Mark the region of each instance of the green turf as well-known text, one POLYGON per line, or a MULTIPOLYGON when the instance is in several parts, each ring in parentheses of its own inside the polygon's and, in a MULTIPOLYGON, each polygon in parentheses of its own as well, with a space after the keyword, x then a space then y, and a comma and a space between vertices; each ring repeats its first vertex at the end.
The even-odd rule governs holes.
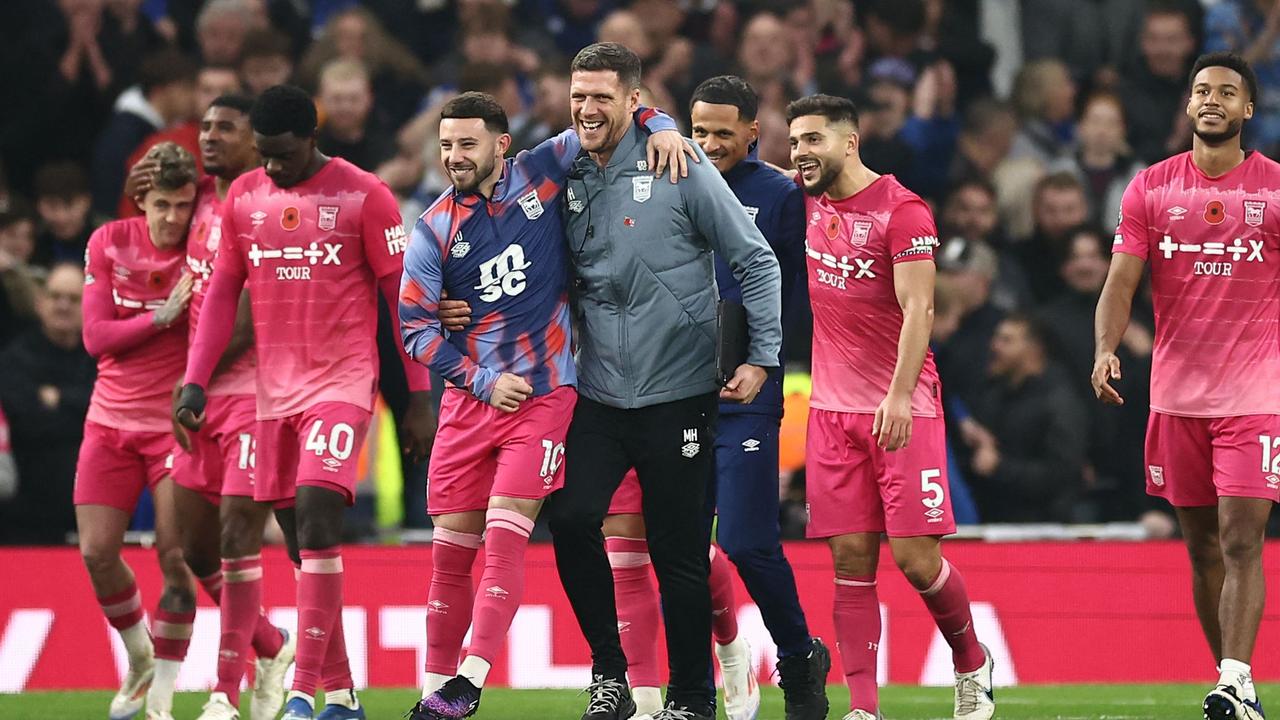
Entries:
MULTIPOLYGON (((1202 685, 1072 685, 1023 687, 998 691, 997 718, 1038 719, 1192 719, 1200 717, 1199 704, 1207 687, 1202 685)), ((522 691, 495 689, 486 691, 477 720, 578 720, 585 705, 584 697, 573 691, 546 690, 522 691)), ((49 718, 104 719, 111 693, 32 693, 21 695, 0 695, 0 720, 45 720, 49 718)), ((882 690, 881 706, 888 720, 946 719, 951 717, 951 691, 946 688, 925 688, 894 686, 882 690)), ((398 720, 418 696, 413 690, 378 690, 361 693, 369 720, 398 720)), ((176 720, 195 720, 206 695, 185 693, 175 699, 176 720)), ((766 688, 760 720, 782 720, 782 697, 776 688, 766 688)), ((830 691, 833 709, 828 718, 840 720, 847 701, 847 690, 833 685, 830 691)), ((1280 694, 1280 685, 1260 685, 1263 699, 1280 694)), ((248 720, 247 695, 244 718, 248 720)))

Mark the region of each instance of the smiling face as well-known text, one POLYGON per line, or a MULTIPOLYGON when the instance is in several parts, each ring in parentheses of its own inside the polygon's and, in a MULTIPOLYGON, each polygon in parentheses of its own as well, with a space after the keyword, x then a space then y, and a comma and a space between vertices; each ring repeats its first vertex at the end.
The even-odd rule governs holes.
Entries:
POLYGON ((1243 123, 1253 116, 1254 108, 1246 82, 1238 72, 1222 66, 1212 66, 1201 69, 1194 77, 1187 109, 1187 113, 1193 124, 1194 132, 1198 139, 1212 146, 1221 145, 1239 137, 1243 123))
POLYGON ((510 135, 495 133, 487 128, 481 118, 447 118, 441 120, 439 135, 441 163, 456 190, 460 192, 476 192, 484 181, 494 175, 510 143, 510 135))
POLYGON ((758 124, 755 120, 748 121, 741 118, 739 109, 734 105, 710 103, 699 101, 694 103, 691 112, 692 136, 721 173, 726 172, 747 157, 751 143, 755 141, 759 134, 758 124))
POLYGON ((826 117, 819 115, 803 115, 795 118, 790 124, 789 133, 792 163, 799 173, 806 193, 812 196, 817 196, 827 191, 845 167, 848 157, 856 151, 858 144, 858 135, 849 123, 830 124, 826 117))
POLYGON ((175 190, 165 190, 154 188, 148 191, 142 204, 152 243, 157 247, 162 249, 176 247, 185 239, 193 210, 197 187, 193 182, 175 190))
POLYGON ((254 133, 254 143, 260 156, 265 172, 277 187, 286 188, 301 182, 315 151, 315 137, 300 137, 287 132, 276 135, 268 136, 258 133, 254 133))
POLYGON ((205 171, 210 175, 225 179, 233 179, 246 170, 257 165, 257 155, 248 116, 233 107, 215 106, 208 109, 200 123, 199 146, 205 171))
POLYGON ((639 105, 639 88, 629 90, 623 85, 617 72, 612 70, 580 70, 572 73, 570 83, 571 110, 575 129, 584 150, 595 154, 611 152, 631 126, 631 117, 639 105))

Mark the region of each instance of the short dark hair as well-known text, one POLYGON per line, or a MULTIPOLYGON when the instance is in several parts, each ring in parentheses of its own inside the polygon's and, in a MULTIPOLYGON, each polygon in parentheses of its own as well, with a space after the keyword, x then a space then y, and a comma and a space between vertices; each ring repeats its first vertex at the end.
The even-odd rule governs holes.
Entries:
POLYGON ((628 91, 640 88, 642 69, 640 58, 628 48, 618 43, 608 42, 589 45, 578 52, 571 63, 570 72, 587 71, 613 71, 617 73, 619 80, 628 91))
POLYGON ((141 89, 145 96, 157 88, 180 83, 194 84, 199 70, 198 65, 188 56, 174 49, 163 49, 145 57, 138 66, 137 77, 141 89))
POLYGON ((37 214, 23 198, 16 196, 11 198, 8 208, 0 212, 0 231, 5 230, 21 222, 30 222, 34 224, 38 219, 37 214))
POLYGON ((991 98, 981 98, 971 103, 963 117, 960 132, 967 135, 979 135, 985 132, 1002 117, 1015 121, 1017 112, 1007 103, 991 98))
POLYGON ((290 85, 279 85, 267 88, 255 102, 250 111, 250 122, 254 131, 265 136, 273 136, 289 133, 299 138, 311 137, 315 132, 317 125, 317 111, 312 99, 303 89, 290 85))
POLYGON ((463 66, 458 75, 458 89, 464 91, 472 91, 492 94, 502 89, 503 85, 514 78, 513 73, 507 66, 494 63, 470 63, 463 66))
POLYGON ((961 178, 955 182, 947 189, 944 200, 944 205, 950 202, 953 197, 963 190, 969 188, 977 188, 989 196, 994 199, 998 198, 998 192, 994 183, 985 177, 975 174, 971 174, 961 178))
POLYGON ((1113 233, 1109 233, 1100 225, 1094 222, 1086 222, 1074 227, 1064 235, 1065 239, 1058 249, 1056 260, 1059 268, 1070 259, 1075 238, 1083 235, 1093 238, 1102 257, 1107 259, 1111 254, 1113 233))
POLYGON ((255 29, 246 33, 242 45, 239 61, 241 65, 248 59, 284 56, 293 62, 292 44, 289 38, 275 30, 267 29, 255 29))
POLYGON ((1038 180, 1034 187, 1032 196, 1034 201, 1038 200, 1043 193, 1048 190, 1077 190, 1085 194, 1086 189, 1082 181, 1076 175, 1069 171, 1060 171, 1046 175, 1038 180))
POLYGON ((757 118, 759 102, 758 95, 748 82, 740 77, 732 75, 722 75, 707 79, 697 86, 692 95, 689 107, 698 102, 713 104, 731 105, 737 108, 739 120, 750 122, 757 118))
POLYGON ((786 120, 788 125, 799 117, 813 115, 825 116, 829 123, 849 122, 856 128, 858 124, 858 112, 856 106, 851 99, 823 94, 813 94, 798 99, 789 103, 786 109, 786 120))
POLYGON ((1188 82, 1189 86, 1193 85, 1196 75, 1202 70, 1209 67, 1223 67, 1239 73, 1246 83, 1249 93, 1249 101, 1257 105, 1260 101, 1257 78, 1255 73, 1250 64, 1244 58, 1237 54, 1228 52, 1215 52, 1202 55, 1198 57, 1191 71, 1188 82))
POLYGON ((480 92, 465 92, 447 102, 443 107, 440 115, 441 119, 481 119, 489 131, 497 133, 507 133, 509 129, 508 119, 503 109, 495 97, 489 94, 480 92))
POLYGON ((37 200, 49 197, 70 201, 78 197, 90 194, 89 180, 87 173, 82 166, 72 161, 61 161, 42 166, 37 171, 34 178, 34 195, 37 200))
POLYGON ((218 96, 210 104, 209 108, 218 107, 225 107, 238 111, 246 116, 250 114, 254 103, 253 98, 247 94, 239 93, 229 93, 218 96))
POLYGON ((1028 339, 1039 348, 1042 353, 1047 353, 1049 348, 1048 342, 1050 336, 1045 322, 1035 315, 1020 311, 1014 311, 1003 318, 1002 323, 1008 323, 1020 325, 1024 328, 1028 339))

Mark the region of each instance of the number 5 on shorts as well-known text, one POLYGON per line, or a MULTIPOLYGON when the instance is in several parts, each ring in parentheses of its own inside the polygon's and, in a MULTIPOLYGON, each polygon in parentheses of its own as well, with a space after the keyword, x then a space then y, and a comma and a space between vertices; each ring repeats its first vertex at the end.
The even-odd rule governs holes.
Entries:
POLYGON ((941 473, 939 469, 935 468, 926 469, 921 472, 921 491, 930 495, 921 499, 925 507, 931 509, 939 507, 943 503, 944 497, 944 489, 941 483, 934 482, 941 477, 941 473))

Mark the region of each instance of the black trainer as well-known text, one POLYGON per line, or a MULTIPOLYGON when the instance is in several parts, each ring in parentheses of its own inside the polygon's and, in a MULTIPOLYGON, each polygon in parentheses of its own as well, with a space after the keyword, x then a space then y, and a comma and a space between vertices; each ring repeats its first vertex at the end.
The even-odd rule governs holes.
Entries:
POLYGON ((668 702, 667 706, 651 716, 652 720, 715 720, 715 707, 692 708, 688 706, 674 702, 668 702))
POLYGON ((481 691, 465 677, 457 676, 448 681, 438 690, 420 701, 409 713, 410 720, 458 720, 473 716, 479 708, 481 691))
POLYGON ((793 656, 778 660, 779 684, 784 694, 786 720, 825 720, 830 708, 825 684, 831 665, 830 653, 820 639, 813 638, 811 652, 806 656, 793 656))
POLYGON ((606 677, 602 675, 596 675, 585 691, 591 696, 586 711, 582 716, 582 720, 627 720, 636 714, 636 706, 632 698, 630 688, 625 681, 606 677))

